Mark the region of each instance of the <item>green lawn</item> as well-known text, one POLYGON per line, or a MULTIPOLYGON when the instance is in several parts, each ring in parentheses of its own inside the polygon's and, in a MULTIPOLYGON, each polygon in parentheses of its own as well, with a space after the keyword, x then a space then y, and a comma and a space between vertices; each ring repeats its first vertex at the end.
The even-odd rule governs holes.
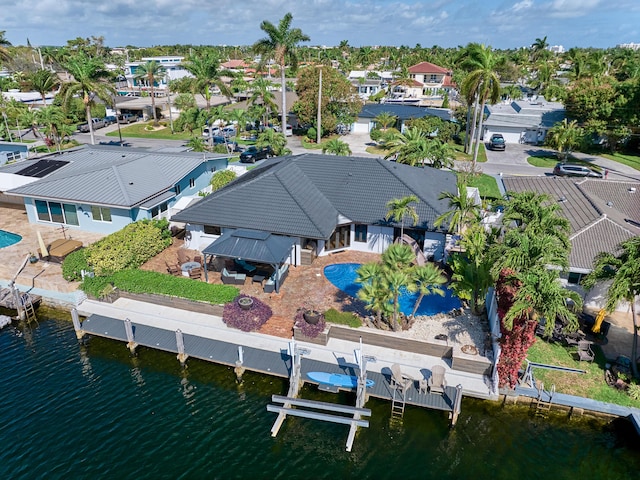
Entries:
MULTIPOLYGON (((456 150, 456 154, 455 161, 467 161, 471 162, 473 158, 473 150, 470 150, 471 153, 469 154, 464 153, 464 145, 455 143, 449 143, 456 150)), ((477 163, 485 163, 487 160, 485 146, 481 141, 478 154, 477 163)))
POLYGON ((628 154, 623 154, 617 152, 613 154, 599 154, 603 157, 616 162, 621 163, 635 169, 636 170, 640 170, 640 156, 628 154))
POLYGON ((550 365, 569 367, 587 371, 583 374, 562 372, 538 368, 534 368, 534 377, 544 383, 546 391, 550 389, 551 385, 555 385, 556 391, 561 393, 579 396, 605 402, 626 406, 640 407, 640 401, 634 400, 625 393, 609 387, 604 380, 604 366, 606 362, 599 347, 593 346, 597 358, 593 363, 576 361, 575 347, 569 347, 547 342, 538 338, 534 344, 529 350, 527 357, 530 361, 550 365))
POLYGON ((502 197, 495 178, 486 174, 482 174, 478 176, 468 176, 462 173, 458 173, 458 178, 463 181, 466 179, 467 186, 479 188, 480 195, 484 198, 490 198, 501 199, 502 197))
MULTIPOLYGON (((200 135, 202 133, 196 130, 193 134, 187 132, 177 132, 172 135, 170 128, 165 123, 167 122, 162 122, 160 123, 166 127, 159 130, 151 131, 145 130, 146 126, 151 126, 152 122, 139 122, 126 126, 121 126, 122 137, 143 138, 174 140, 183 140, 188 141, 191 137, 200 135)), ((119 133, 117 129, 106 134, 107 136, 114 137, 119 137, 119 133)))

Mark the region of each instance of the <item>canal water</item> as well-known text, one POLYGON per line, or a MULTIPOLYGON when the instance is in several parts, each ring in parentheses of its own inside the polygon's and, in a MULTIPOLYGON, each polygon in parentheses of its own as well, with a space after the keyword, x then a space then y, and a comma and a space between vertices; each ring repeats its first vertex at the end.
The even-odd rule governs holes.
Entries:
MULTIPOLYGON (((492 402, 465 400, 457 427, 449 429, 446 414, 408 407, 402 425, 390 422, 390 403, 372 400, 366 406, 372 409, 370 427, 359 431, 351 454, 344 451, 348 427, 305 419, 288 418, 276 439, 269 432, 276 415, 265 410, 272 394, 286 394, 286 380, 248 373, 240 386, 229 368, 190 359, 184 370, 172 354, 142 348, 132 357, 124 344, 94 337, 86 346, 78 344, 70 321, 51 311, 31 330, 15 324, 0 331, 0 479, 218 479, 239 478, 262 479, 370 478, 375 479, 640 479, 640 439, 628 421, 605 422, 592 419, 567 419, 565 415, 536 416, 524 407, 503 407, 492 402)), ((303 390, 304 398, 354 403, 352 396, 321 393, 310 387, 303 390)))

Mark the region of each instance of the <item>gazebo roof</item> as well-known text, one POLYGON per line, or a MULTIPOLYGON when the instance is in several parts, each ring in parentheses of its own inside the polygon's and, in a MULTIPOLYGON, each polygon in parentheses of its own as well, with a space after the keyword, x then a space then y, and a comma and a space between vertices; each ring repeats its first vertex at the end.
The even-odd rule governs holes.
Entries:
POLYGON ((281 264, 291 253, 292 247, 295 241, 289 237, 274 235, 268 232, 256 230, 244 229, 237 229, 230 233, 225 233, 213 242, 203 250, 203 254, 234 258, 274 265, 281 264))

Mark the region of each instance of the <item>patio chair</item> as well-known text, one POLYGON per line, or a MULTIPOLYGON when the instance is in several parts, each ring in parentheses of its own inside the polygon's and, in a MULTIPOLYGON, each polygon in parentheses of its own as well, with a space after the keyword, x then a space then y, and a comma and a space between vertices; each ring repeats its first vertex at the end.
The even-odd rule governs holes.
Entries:
POLYGON ((583 340, 578 342, 578 347, 577 354, 578 352, 579 361, 587 361, 591 362, 595 359, 595 355, 591 348, 591 342, 583 340))
POLYGON ((193 261, 198 263, 202 266, 204 266, 203 260, 201 255, 195 255, 193 259, 193 261))
POLYGON ((434 365, 431 369, 431 375, 428 380, 428 391, 431 393, 437 393, 444 394, 446 385, 445 372, 445 368, 440 365, 434 365))
POLYGON ((201 278, 202 273, 202 269, 199 267, 197 267, 190 270, 189 271, 189 276, 191 279, 195 279, 200 280, 201 278))
POLYGON ((401 393, 404 394, 409 387, 414 383, 414 379, 410 376, 402 373, 401 368, 399 364, 393 364, 390 368, 392 373, 391 378, 391 385, 401 393))
POLYGON ((177 250, 178 261, 181 265, 190 261, 190 257, 189 257, 184 249, 181 248, 177 250))
POLYGON ((175 276, 181 276, 182 272, 178 264, 170 264, 169 263, 165 261, 168 273, 175 276))

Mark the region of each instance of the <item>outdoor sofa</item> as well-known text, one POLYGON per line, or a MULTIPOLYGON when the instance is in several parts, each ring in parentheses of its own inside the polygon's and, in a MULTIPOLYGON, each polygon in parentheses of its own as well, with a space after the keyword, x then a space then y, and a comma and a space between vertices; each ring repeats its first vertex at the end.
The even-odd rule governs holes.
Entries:
POLYGON ((240 285, 244 285, 246 280, 246 274, 240 273, 233 271, 228 271, 225 267, 221 273, 221 277, 223 284, 240 285))

